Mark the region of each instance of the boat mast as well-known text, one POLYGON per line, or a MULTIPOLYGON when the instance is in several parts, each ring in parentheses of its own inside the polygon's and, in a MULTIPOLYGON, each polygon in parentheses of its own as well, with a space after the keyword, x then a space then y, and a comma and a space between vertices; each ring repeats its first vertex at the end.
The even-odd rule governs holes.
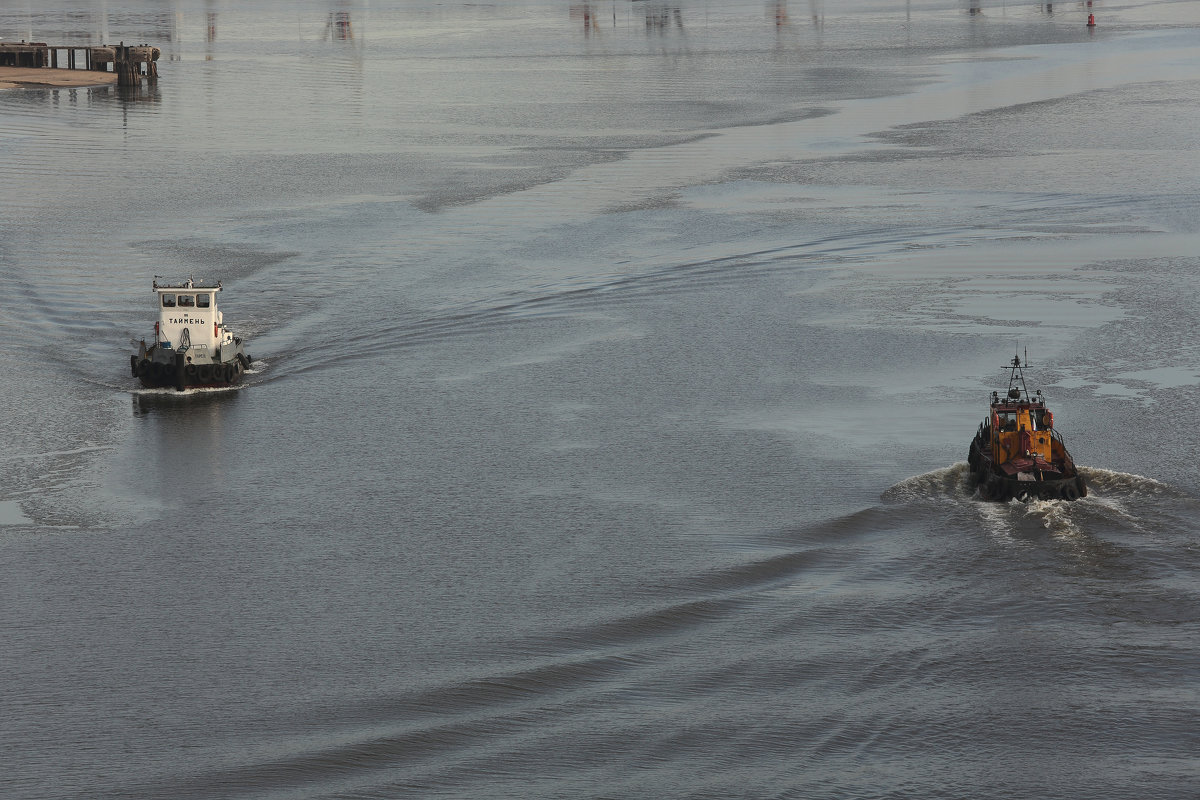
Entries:
POLYGON ((1024 376, 1024 368, 1030 366, 1028 362, 1027 347, 1025 353, 1025 362, 1023 363, 1019 354, 1015 354, 1010 364, 1002 368, 1010 371, 1007 395, 1009 399, 1018 400, 1023 397, 1027 402, 1031 401, 1024 376))

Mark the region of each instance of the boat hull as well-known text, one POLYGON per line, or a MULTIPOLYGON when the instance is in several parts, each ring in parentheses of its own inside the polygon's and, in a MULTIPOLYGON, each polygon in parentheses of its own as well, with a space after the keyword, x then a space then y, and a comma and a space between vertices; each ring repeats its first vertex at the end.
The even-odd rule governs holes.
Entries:
POLYGON ((146 388, 172 388, 179 391, 195 388, 217 388, 233 386, 240 382, 249 365, 249 358, 239 352, 232 360, 197 364, 186 362, 182 354, 175 354, 174 359, 166 360, 155 358, 139 358, 136 354, 130 357, 131 374, 146 388))
POLYGON ((1087 496, 1088 490, 1085 480, 1072 465, 1068 471, 1055 476, 1032 480, 1023 480, 1000 471, 977 438, 972 441, 967 462, 971 469, 971 482, 983 500, 994 502, 1006 502, 1013 499, 1028 500, 1057 500, 1074 501, 1087 496))

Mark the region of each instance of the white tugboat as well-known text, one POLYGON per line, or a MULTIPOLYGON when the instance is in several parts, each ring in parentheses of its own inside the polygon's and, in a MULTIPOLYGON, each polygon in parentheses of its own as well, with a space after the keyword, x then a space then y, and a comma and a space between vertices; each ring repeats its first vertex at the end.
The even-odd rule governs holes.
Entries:
POLYGON ((245 353, 242 340, 224 326, 222 314, 217 305, 217 295, 222 289, 220 282, 208 283, 191 279, 177 283, 159 283, 156 277, 152 286, 158 300, 159 318, 155 325, 154 342, 148 346, 144 338, 137 344, 138 352, 130 356, 131 372, 148 388, 173 387, 180 391, 193 387, 224 387, 238 382, 250 364, 250 357, 245 353))

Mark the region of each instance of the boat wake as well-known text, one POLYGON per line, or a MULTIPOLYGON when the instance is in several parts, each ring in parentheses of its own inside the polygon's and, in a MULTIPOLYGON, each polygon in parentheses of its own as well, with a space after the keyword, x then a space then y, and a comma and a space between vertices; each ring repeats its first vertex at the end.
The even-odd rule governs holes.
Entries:
POLYGON ((131 390, 133 394, 140 397, 176 397, 181 398, 193 396, 200 396, 214 394, 225 394, 238 391, 246 388, 246 384, 237 384, 239 385, 217 386, 187 387, 182 392, 172 387, 142 387, 131 390))
MULTIPOLYGON (((882 500, 889 503, 914 503, 940 501, 947 499, 979 500, 978 493, 970 486, 970 466, 965 461, 907 478, 888 488, 881 495, 882 500)), ((1098 468, 1080 466, 1079 470, 1086 480, 1089 490, 1088 498, 1099 501, 1165 497, 1185 497, 1184 493, 1164 483, 1148 477, 1098 468)), ((1006 505, 1045 506, 1062 504, 1061 500, 1012 500, 1006 505)))
POLYGON ((948 503, 975 509, 986 528, 1009 537, 1019 530, 1031 527, 1048 531, 1054 535, 1076 536, 1101 525, 1117 525, 1126 529, 1138 529, 1143 527, 1139 505, 1148 500, 1187 499, 1185 493, 1167 484, 1145 476, 1092 467, 1078 468, 1089 488, 1088 497, 1075 501, 1031 499, 1027 501, 1014 499, 1004 503, 985 501, 971 484, 969 465, 965 461, 908 478, 886 489, 880 497, 886 504, 943 505, 948 503))
POLYGON ((1080 467, 1080 472, 1084 476, 1090 491, 1098 496, 1131 497, 1145 498, 1158 497, 1185 497, 1184 493, 1166 484, 1149 477, 1099 468, 1080 467))
POLYGON ((969 483, 970 471, 969 465, 965 461, 956 463, 950 466, 908 478, 890 487, 882 493, 881 498, 886 503, 918 504, 928 502, 942 502, 949 499, 971 499, 974 493, 969 483))

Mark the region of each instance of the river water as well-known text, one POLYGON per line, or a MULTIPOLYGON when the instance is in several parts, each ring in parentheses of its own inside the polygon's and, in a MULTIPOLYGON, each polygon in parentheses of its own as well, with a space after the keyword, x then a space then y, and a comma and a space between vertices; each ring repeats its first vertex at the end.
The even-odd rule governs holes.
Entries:
POLYGON ((1040 4, 993 0, 665 0, 512 3, 49 0, 0 7, 3 41, 150 43, 163 49, 157 86, 0 91, 0 675, 0 795, 16 798, 1192 798, 1200 794, 1200 478, 1200 394, 1200 4, 1144 1, 1040 4), (1092 490, 1084 501, 984 504, 966 488, 966 447, 1014 352, 1024 353, 1092 490), (255 369, 238 391, 144 392, 129 375, 130 340, 153 335, 153 276, 221 279, 225 322, 247 338, 255 369))

